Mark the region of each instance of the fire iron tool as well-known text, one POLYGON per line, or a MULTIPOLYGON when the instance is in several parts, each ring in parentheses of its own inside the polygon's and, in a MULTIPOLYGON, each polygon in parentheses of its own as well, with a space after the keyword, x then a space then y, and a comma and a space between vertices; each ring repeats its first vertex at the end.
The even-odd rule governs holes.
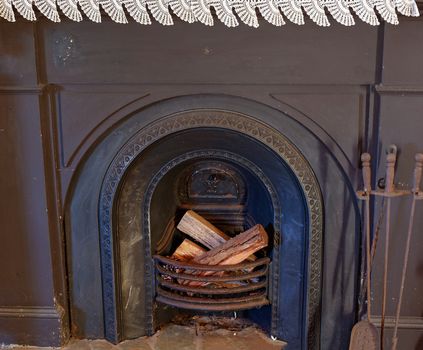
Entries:
POLYGON ((367 292, 367 319, 359 322, 352 328, 349 350, 379 350, 379 340, 377 328, 371 322, 371 261, 370 242, 371 238, 370 231, 370 204, 371 182, 371 171, 370 162, 371 156, 367 152, 361 155, 364 189, 362 192, 358 192, 358 197, 365 201, 365 209, 366 259, 367 292))
POLYGON ((381 332, 380 336, 381 350, 385 349, 384 348, 384 334, 386 311, 387 289, 388 268, 389 258, 390 230, 391 197, 390 194, 394 193, 394 178, 395 174, 396 152, 396 147, 393 152, 388 154, 386 160, 385 194, 387 197, 386 218, 385 231, 386 229, 385 238, 384 263, 383 286, 382 306, 381 319, 381 332))
POLYGON ((396 311, 396 315, 394 328, 392 340, 391 350, 396 350, 397 348, 398 338, 397 334, 401 308, 404 287, 407 269, 410 247, 411 239, 413 230, 415 207, 417 200, 423 200, 423 193, 419 189, 422 176, 423 160, 423 153, 417 153, 415 157, 415 163, 413 183, 412 193, 413 197, 410 212, 408 230, 406 244, 404 255, 401 281, 398 302, 396 311))

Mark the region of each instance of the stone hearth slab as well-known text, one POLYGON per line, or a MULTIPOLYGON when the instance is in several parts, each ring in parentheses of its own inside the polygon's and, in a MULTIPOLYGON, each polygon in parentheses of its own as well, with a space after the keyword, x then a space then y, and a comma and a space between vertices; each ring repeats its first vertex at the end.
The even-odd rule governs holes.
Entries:
MULTIPOLYGON (((168 324, 151 337, 144 337, 133 340, 125 341, 117 345, 114 345, 104 340, 74 340, 60 349, 65 350, 167 350, 171 349, 180 350, 257 350, 281 350, 285 348, 286 343, 276 340, 272 340, 260 330, 254 327, 249 327, 236 331, 225 329, 221 329, 207 330, 189 325, 168 324)), ((27 350, 52 350, 60 348, 46 348, 23 346, 10 346, 6 347, 0 347, 0 349, 27 350)))

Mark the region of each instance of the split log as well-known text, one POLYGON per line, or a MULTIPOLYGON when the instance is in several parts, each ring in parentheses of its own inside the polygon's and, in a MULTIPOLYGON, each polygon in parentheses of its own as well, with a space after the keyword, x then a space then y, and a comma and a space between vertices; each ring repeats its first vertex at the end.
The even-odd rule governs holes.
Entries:
MULTIPOLYGON (((188 210, 184 215, 177 226, 178 229, 189 236, 205 246, 210 249, 217 247, 224 243, 231 238, 204 218, 192 210, 188 210)), ((251 255, 248 259, 250 261, 255 261, 256 259, 255 255, 251 255)))
POLYGON ((184 239, 184 240, 178 247, 174 252, 171 257, 173 259, 181 261, 189 261, 198 256, 202 255, 206 250, 200 246, 188 239, 184 239))
POLYGON ((189 209, 184 215, 181 220, 177 226, 177 230, 178 229, 189 236, 205 246, 210 249, 214 248, 226 242, 230 237, 217 228, 205 219, 193 211, 189 209))
MULTIPOLYGON (((262 225, 258 224, 246 231, 227 241, 221 245, 205 252, 191 261, 196 263, 206 265, 230 265, 240 263, 247 259, 253 254, 259 250, 265 248, 268 244, 268 236, 262 225)), ((185 273, 190 273, 201 276, 222 275, 222 272, 210 271, 185 271, 185 273)), ((207 282, 192 281, 186 280, 182 281, 178 280, 181 284, 192 286, 203 286, 207 284, 207 282)))
POLYGON ((231 265, 240 263, 259 250, 265 248, 268 244, 268 237, 266 232, 262 225, 258 224, 248 230, 227 241, 219 246, 212 249, 193 259, 193 262, 206 265, 231 265))
MULTIPOLYGON (((190 261, 195 258, 203 254, 206 250, 188 239, 185 239, 178 247, 174 252, 171 257, 172 259, 180 261, 190 261)), ((228 288, 238 287, 241 285, 245 285, 249 283, 242 281, 240 282, 214 282, 214 284, 221 288, 223 287, 228 288)), ((207 281, 203 283, 198 281, 197 284, 203 286, 208 285, 207 281)), ((182 279, 178 279, 179 284, 183 284, 186 282, 182 279)), ((176 269, 176 272, 180 272, 183 273, 185 269, 176 269)), ((222 275, 225 273, 223 272, 215 272, 215 274, 222 275)), ((172 279, 169 275, 164 277, 170 280, 172 279)), ((193 273, 192 271, 187 273, 193 273)))

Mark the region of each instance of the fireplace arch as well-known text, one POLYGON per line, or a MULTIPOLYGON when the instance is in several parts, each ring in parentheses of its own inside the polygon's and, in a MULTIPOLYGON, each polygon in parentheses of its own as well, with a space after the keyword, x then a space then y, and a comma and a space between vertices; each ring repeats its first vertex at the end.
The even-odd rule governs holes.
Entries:
MULTIPOLYGON (((204 133, 210 128, 219 130, 222 139, 230 135, 225 135, 225 131, 230 131, 258 141, 273 152, 277 154, 294 175, 301 187, 305 199, 306 213, 305 222, 308 222, 306 243, 308 253, 306 257, 306 299, 307 310, 299 309, 300 313, 305 312, 307 338, 314 332, 310 328, 310 320, 308 315, 319 314, 321 282, 321 264, 322 224, 323 220, 322 205, 319 187, 311 168, 296 147, 281 134, 266 125, 240 113, 207 109, 177 113, 160 120, 137 132, 116 156, 105 177, 100 197, 99 212, 102 258, 103 293, 106 325, 106 338, 117 342, 122 326, 122 322, 119 316, 118 305, 124 304, 128 305, 129 299, 124 303, 120 298, 122 294, 116 292, 120 285, 116 277, 122 274, 116 270, 118 264, 114 263, 113 256, 118 260, 116 253, 117 249, 115 241, 114 229, 119 223, 113 224, 113 210, 116 197, 121 181, 132 164, 146 149, 167 136, 185 131, 194 130, 204 133)), ((140 319, 146 324, 145 332, 151 333, 152 296, 153 266, 147 258, 141 262, 145 265, 144 278, 138 285, 146 284, 146 293, 142 296, 147 299, 146 315, 140 319)), ((277 332, 280 309, 277 306, 273 312, 272 330, 277 332)), ((277 271, 271 278, 276 289, 279 275, 277 271)), ((143 194, 143 189, 131 188, 135 192, 143 194)), ((143 253, 148 255, 149 244, 143 253)), ((144 237, 147 242, 151 237, 144 237)), ((255 151, 248 149, 247 153, 255 151)), ((313 333, 313 339, 317 338, 313 333)))
MULTIPOLYGON (((302 153, 285 135, 256 116, 237 109, 214 108, 200 105, 196 108, 190 106, 184 110, 175 111, 156 118, 141 128, 133 128, 130 132, 130 137, 120 138, 119 127, 105 138, 109 140, 117 136, 119 145, 103 174, 98 174, 101 180, 98 190, 98 233, 100 238, 101 256, 98 257, 101 274, 100 282, 102 287, 101 302, 105 338, 116 341, 126 338, 122 329, 122 292, 119 286, 121 275, 117 268, 120 251, 116 246, 116 229, 117 221, 116 207, 122 183, 128 175, 128 171, 138 159, 142 158, 145 151, 171 137, 186 132, 209 130, 231 133, 259 145, 277 158, 297 184, 302 197, 305 210, 304 223, 307 239, 304 251, 307 269, 303 272, 306 283, 302 312, 299 318, 305 322, 298 331, 298 325, 285 323, 286 327, 282 326, 283 322, 272 322, 274 334, 289 341, 285 336, 292 337, 291 341, 296 342, 301 349, 318 349, 320 341, 320 316, 322 281, 324 206, 319 184, 312 168, 302 153)), ((72 213, 72 204, 67 218, 67 228, 76 227, 73 217, 77 210, 72 213)), ((76 237, 71 231, 69 247, 75 248, 76 237)), ((76 209, 78 199, 74 193, 72 201, 76 209)), ((287 315, 277 315, 273 318, 279 321, 287 315)), ((138 335, 146 334, 149 330, 143 329, 138 335)), ((73 311, 80 312, 76 306, 73 311)), ((145 111, 135 112, 142 115, 145 111)), ((101 147, 97 146, 96 153, 101 147)), ((217 97, 203 97, 213 99, 217 97)), ((271 312, 278 311, 278 307, 271 312)), ((79 184, 79 179, 75 191, 79 184)))

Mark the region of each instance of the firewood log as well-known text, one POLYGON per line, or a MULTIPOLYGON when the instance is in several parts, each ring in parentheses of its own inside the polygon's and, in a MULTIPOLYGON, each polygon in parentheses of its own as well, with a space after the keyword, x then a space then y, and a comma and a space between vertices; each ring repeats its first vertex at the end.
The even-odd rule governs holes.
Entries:
MULTIPOLYGON (((206 265, 230 265, 240 263, 247 259, 254 253, 261 249, 265 248, 268 244, 268 236, 262 225, 258 224, 246 231, 229 240, 217 247, 205 252, 191 261, 196 263, 206 265)), ((185 273, 189 273, 201 276, 222 275, 222 272, 210 271, 185 271, 185 273)), ((207 282, 192 281, 186 280, 182 281, 178 280, 181 284, 192 286, 203 286, 207 284, 207 282)))
POLYGON ((181 261, 189 261, 198 256, 206 252, 206 250, 195 243, 188 239, 184 239, 184 240, 178 247, 174 252, 171 257, 173 259, 181 261))
MULTIPOLYGON (((220 245, 231 238, 208 221, 204 218, 192 210, 188 210, 184 215, 177 226, 178 229, 206 247, 210 249, 214 248, 220 245)), ((248 257, 248 261, 255 261, 256 257, 252 255, 248 257)))
POLYGON ((205 219, 193 211, 189 209, 184 215, 177 226, 178 229, 189 236, 205 246, 210 249, 215 247, 227 241, 230 237, 217 228, 205 219))
POLYGON ((193 259, 193 262, 206 265, 228 265, 240 263, 248 258, 252 254, 268 245, 268 236, 262 225, 258 224, 248 230, 227 241, 219 246, 212 249, 193 259))

